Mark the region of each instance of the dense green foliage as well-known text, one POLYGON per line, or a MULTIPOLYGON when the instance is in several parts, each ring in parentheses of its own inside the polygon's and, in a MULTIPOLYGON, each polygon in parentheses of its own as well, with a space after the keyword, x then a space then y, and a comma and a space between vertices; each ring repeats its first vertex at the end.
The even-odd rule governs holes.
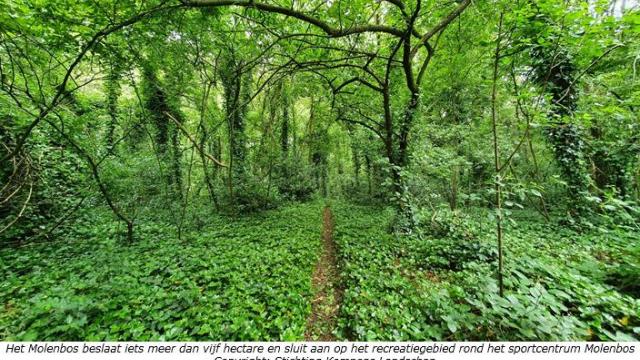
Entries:
POLYGON ((640 3, 636 0, 251 0, 113 0, 89 1, 0 0, 0 339, 303 339, 314 310, 312 276, 320 253, 336 254, 344 289, 329 285, 340 305, 336 320, 315 327, 343 339, 635 339, 639 338, 640 251, 640 3), (336 234, 321 243, 320 213, 324 204, 334 202, 336 234))
POLYGON ((66 235, 64 243, 39 244, 19 249, 2 249, 0 300, 5 306, 0 316, 0 338, 12 340, 134 340, 263 339, 286 340, 300 339, 304 331, 311 293, 310 276, 319 251, 320 204, 290 206, 285 209, 235 220, 222 217, 210 217, 201 229, 184 234, 183 241, 175 241, 175 231, 161 222, 145 222, 140 231, 144 239, 131 246, 123 246, 118 242, 117 229, 104 212, 91 214, 77 231, 66 235))
POLYGON ((415 237, 396 237, 389 235, 384 227, 392 213, 376 208, 341 204, 335 208, 337 226, 336 231, 345 289, 339 333, 343 338, 363 340, 467 340, 471 339, 504 340, 621 340, 635 339, 640 333, 640 300, 629 293, 623 284, 617 287, 607 284, 606 278, 623 270, 616 268, 625 256, 633 257, 625 248, 638 242, 638 233, 620 230, 608 233, 581 234, 541 223, 540 217, 519 220, 517 225, 507 229, 506 248, 507 295, 503 298, 498 296, 495 269, 489 260, 495 256, 491 250, 493 239, 489 236, 491 225, 483 211, 472 219, 460 220, 460 213, 448 214, 452 229, 446 238, 429 236, 423 239, 415 237), (477 234, 469 234, 468 229, 475 229, 477 234))

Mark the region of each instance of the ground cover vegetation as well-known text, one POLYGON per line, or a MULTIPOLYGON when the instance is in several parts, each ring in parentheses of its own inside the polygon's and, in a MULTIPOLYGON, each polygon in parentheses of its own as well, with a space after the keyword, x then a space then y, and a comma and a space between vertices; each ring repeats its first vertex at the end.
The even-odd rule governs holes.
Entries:
POLYGON ((640 11, 635 0, 366 0, 252 0, 70 1, 0 0, 0 205, 0 339, 7 340, 383 340, 637 340, 640 336, 640 74, 640 11))

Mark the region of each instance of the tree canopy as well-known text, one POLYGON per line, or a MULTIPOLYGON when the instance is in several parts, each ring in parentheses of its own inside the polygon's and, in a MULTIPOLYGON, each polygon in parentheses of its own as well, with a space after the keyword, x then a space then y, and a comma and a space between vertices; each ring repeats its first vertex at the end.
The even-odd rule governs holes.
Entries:
MULTIPOLYGON (((0 245, 12 250, 41 243, 65 242, 69 229, 89 229, 92 213, 114 228, 104 238, 117 238, 120 247, 143 246, 149 237, 149 224, 158 222, 183 243, 210 223, 241 222, 264 213, 289 214, 292 205, 306 213, 318 201, 344 204, 325 220, 340 227, 339 215, 365 233, 366 244, 353 245, 345 239, 327 242, 327 258, 351 262, 354 269, 365 266, 356 253, 393 258, 404 265, 406 251, 419 257, 422 244, 431 241, 431 266, 466 272, 465 261, 487 263, 500 299, 515 289, 513 267, 509 262, 511 234, 525 234, 530 222, 569 231, 577 237, 616 233, 623 239, 615 255, 598 255, 621 262, 614 286, 637 295, 637 267, 626 260, 637 254, 640 187, 640 12, 634 0, 354 0, 162 0, 86 1, 0 0, 0 127, 0 245), (366 219, 351 219, 349 210, 366 217, 362 206, 373 206, 384 223, 376 235, 365 232, 366 219), (476 239, 478 228, 492 240, 492 248, 476 239)), ((637 336, 638 314, 627 314, 627 298, 618 313, 628 324, 589 330, 593 339, 637 336)), ((449 317, 438 331, 421 329, 422 338, 439 338, 458 333, 458 321, 449 317)), ((269 329, 255 336, 298 337, 306 331, 298 326, 269 329)), ((343 326, 342 338, 363 338, 370 335, 361 324, 343 326)), ((362 302, 347 289, 343 301, 362 302)), ((355 275, 347 273, 344 282, 355 286, 355 275)), ((473 337, 492 337, 485 329, 473 337)), ((540 246, 555 246, 553 237, 540 246)), ((293 234, 287 246, 296 247, 293 234)), ((535 337, 523 330, 521 338, 535 337)))

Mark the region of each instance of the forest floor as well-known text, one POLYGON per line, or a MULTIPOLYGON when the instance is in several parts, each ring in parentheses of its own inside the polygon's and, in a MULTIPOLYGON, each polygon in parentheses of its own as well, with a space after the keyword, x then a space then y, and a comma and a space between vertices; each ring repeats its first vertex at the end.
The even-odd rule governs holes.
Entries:
POLYGON ((329 206, 325 206, 323 213, 322 248, 322 253, 317 263, 312 280, 312 284, 315 294, 311 304, 312 308, 307 324, 307 329, 305 333, 305 340, 324 341, 332 341, 336 340, 334 331, 339 313, 340 304, 342 300, 342 290, 340 287, 340 277, 337 260, 336 245, 333 236, 334 226, 332 213, 329 206))
POLYGON ((178 240, 170 215, 163 219, 160 212, 152 219, 137 219, 136 241, 130 245, 122 238, 123 228, 106 209, 91 209, 84 220, 78 221, 61 234, 59 241, 36 244, 19 248, 0 248, 0 340, 160 340, 303 340, 313 292, 311 279, 318 257, 322 251, 320 215, 324 205, 319 202, 284 206, 279 209, 234 218, 214 215, 207 209, 203 209, 183 233, 183 240, 178 240))
POLYGON ((431 223, 423 225, 424 236, 399 236, 388 233, 388 226, 395 213, 389 208, 335 202, 332 208, 335 219, 334 237, 339 249, 339 259, 344 292, 337 332, 339 338, 362 341, 399 340, 608 340, 631 340, 640 338, 640 302, 639 281, 632 269, 640 266, 640 233, 633 227, 615 226, 610 229, 574 231, 553 222, 546 222, 534 212, 514 212, 504 228, 505 282, 505 297, 499 297, 496 276, 495 224, 488 209, 470 208, 453 214, 444 208, 430 215, 431 223))
POLYGON ((195 212, 179 241, 170 216, 137 220, 136 242, 129 244, 122 239, 123 228, 105 208, 88 210, 85 218, 60 231, 59 240, 15 248, 0 248, 0 340, 139 340, 171 341, 204 340, 534 340, 627 340, 640 338, 640 302, 637 279, 624 274, 638 265, 639 234, 635 229, 619 227, 609 230, 576 232, 524 213, 513 215, 514 224, 505 224, 505 297, 498 296, 495 268, 496 259, 494 226, 485 209, 468 209, 448 219, 442 212, 432 218, 436 226, 424 237, 391 235, 387 230, 394 213, 391 209, 332 200, 331 210, 319 200, 235 218, 213 215, 207 208, 195 212))

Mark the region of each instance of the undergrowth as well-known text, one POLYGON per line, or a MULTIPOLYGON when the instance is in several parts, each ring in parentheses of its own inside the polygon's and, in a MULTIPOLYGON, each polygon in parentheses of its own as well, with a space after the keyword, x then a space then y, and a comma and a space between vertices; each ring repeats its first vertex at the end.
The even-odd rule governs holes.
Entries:
POLYGON ((616 287, 609 279, 617 273, 629 270, 627 246, 638 241, 638 234, 621 230, 580 234, 549 224, 528 220, 507 226, 505 242, 506 292, 504 298, 498 295, 493 227, 489 217, 482 214, 461 219, 434 219, 435 233, 426 233, 423 239, 413 236, 396 236, 388 234, 385 226, 394 214, 387 209, 341 204, 334 206, 336 221, 336 238, 345 290, 339 332, 341 338, 355 340, 630 340, 640 338, 640 302, 623 284, 638 283, 638 276, 616 287))
POLYGON ((321 204, 304 204, 236 219, 212 216, 202 230, 186 232, 180 242, 173 228, 163 223, 141 222, 137 228, 137 242, 131 245, 123 243, 110 215, 96 211, 88 222, 66 235, 64 241, 19 248, 4 248, 0 252, 0 340, 157 340, 298 340, 303 338, 312 295, 310 278, 320 250, 321 204))

